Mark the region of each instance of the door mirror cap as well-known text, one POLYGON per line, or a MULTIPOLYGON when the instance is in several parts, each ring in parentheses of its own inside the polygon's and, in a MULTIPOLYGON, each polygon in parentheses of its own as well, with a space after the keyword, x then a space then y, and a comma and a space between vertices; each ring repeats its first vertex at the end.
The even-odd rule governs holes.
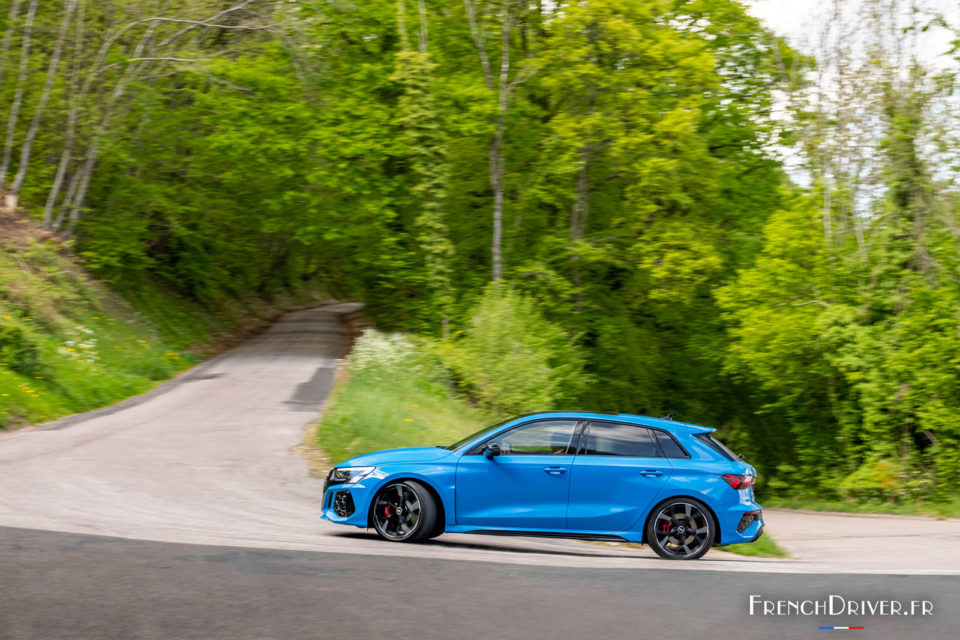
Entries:
POLYGON ((483 455, 488 459, 493 459, 493 457, 501 454, 500 446, 496 443, 492 443, 484 447, 482 451, 483 455))

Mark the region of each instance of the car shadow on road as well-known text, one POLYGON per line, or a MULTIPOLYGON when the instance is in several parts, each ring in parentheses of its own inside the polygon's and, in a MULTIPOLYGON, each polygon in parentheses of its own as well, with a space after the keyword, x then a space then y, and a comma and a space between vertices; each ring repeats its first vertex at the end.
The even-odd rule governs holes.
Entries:
MULTIPOLYGON (((525 554, 541 554, 559 556, 616 558, 672 561, 660 558, 647 547, 626 547, 616 543, 582 541, 573 539, 529 537, 502 535, 464 534, 453 534, 439 537, 419 544, 427 548, 454 549, 464 549, 525 554)), ((764 563, 773 559, 741 556, 726 552, 718 554, 711 551, 708 555, 700 559, 697 563, 752 562, 764 563)), ((339 538, 371 541, 385 544, 397 544, 381 540, 374 532, 336 532, 329 535, 339 538)))

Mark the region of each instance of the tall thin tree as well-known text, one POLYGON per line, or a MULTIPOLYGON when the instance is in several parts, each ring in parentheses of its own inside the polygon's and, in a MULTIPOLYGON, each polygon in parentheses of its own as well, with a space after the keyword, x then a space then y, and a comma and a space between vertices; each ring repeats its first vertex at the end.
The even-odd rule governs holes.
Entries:
POLYGON ((2 43, 0 43, 0 90, 2 88, 6 70, 6 64, 9 52, 9 49, 13 33, 16 29, 16 20, 22 5, 22 0, 15 0, 11 4, 8 16, 7 25, 2 43))
POLYGON ((73 53, 73 66, 70 83, 70 97, 67 118, 67 127, 61 157, 47 199, 44 210, 43 225, 49 228, 53 222, 53 214, 68 167, 71 163, 77 122, 81 100, 78 94, 82 61, 85 0, 81 0, 78 10, 78 16, 75 29, 75 39, 73 53))
POLYGON ((21 56, 16 88, 8 120, 7 132, 2 159, 0 163, 0 188, 5 190, 6 180, 13 149, 19 113, 22 105, 28 70, 33 26, 37 10, 38 0, 31 0, 25 21, 21 47, 21 56))
POLYGON ((513 0, 501 0, 499 14, 500 38, 500 59, 499 70, 495 78, 488 51, 486 31, 482 24, 485 17, 478 15, 478 7, 475 0, 463 0, 471 36, 479 56, 486 86, 489 91, 496 92, 497 106, 494 129, 489 151, 489 180, 493 196, 493 225, 491 249, 492 277, 494 281, 501 279, 503 274, 502 259, 502 248, 505 177, 505 160, 503 150, 506 128, 506 118, 511 102, 511 95, 518 84, 526 79, 523 75, 516 75, 511 81, 511 49, 513 30, 517 23, 517 2, 513 0))
POLYGON ((28 172, 33 144, 35 139, 53 88, 59 65, 64 43, 66 39, 70 23, 77 10, 78 0, 66 0, 65 10, 49 64, 45 82, 29 128, 22 146, 18 170, 6 196, 8 209, 16 208, 18 195, 28 172))

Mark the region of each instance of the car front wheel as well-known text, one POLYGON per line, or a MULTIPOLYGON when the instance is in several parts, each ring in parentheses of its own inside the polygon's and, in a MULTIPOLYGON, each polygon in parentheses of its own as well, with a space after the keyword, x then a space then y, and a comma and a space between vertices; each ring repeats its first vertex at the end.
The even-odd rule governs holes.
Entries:
POLYGON ((704 505, 696 500, 685 498, 674 498, 657 507, 648 522, 645 534, 647 543, 659 556, 669 559, 694 560, 703 556, 711 548, 715 533, 714 522, 712 516, 704 505))
POLYGON ((375 530, 381 538, 394 542, 419 542, 428 539, 435 530, 438 512, 435 500, 429 491, 419 483, 412 481, 399 481, 387 485, 377 495, 374 501, 372 517, 375 530))

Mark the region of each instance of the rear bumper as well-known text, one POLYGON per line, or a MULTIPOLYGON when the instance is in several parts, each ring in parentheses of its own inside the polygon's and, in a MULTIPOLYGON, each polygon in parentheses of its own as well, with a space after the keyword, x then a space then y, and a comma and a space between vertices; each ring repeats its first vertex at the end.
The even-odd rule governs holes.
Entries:
POLYGON ((740 503, 734 508, 728 510, 722 514, 718 514, 720 520, 721 538, 719 544, 726 545, 752 542, 759 538, 764 528, 764 520, 760 504, 753 503, 740 503))

